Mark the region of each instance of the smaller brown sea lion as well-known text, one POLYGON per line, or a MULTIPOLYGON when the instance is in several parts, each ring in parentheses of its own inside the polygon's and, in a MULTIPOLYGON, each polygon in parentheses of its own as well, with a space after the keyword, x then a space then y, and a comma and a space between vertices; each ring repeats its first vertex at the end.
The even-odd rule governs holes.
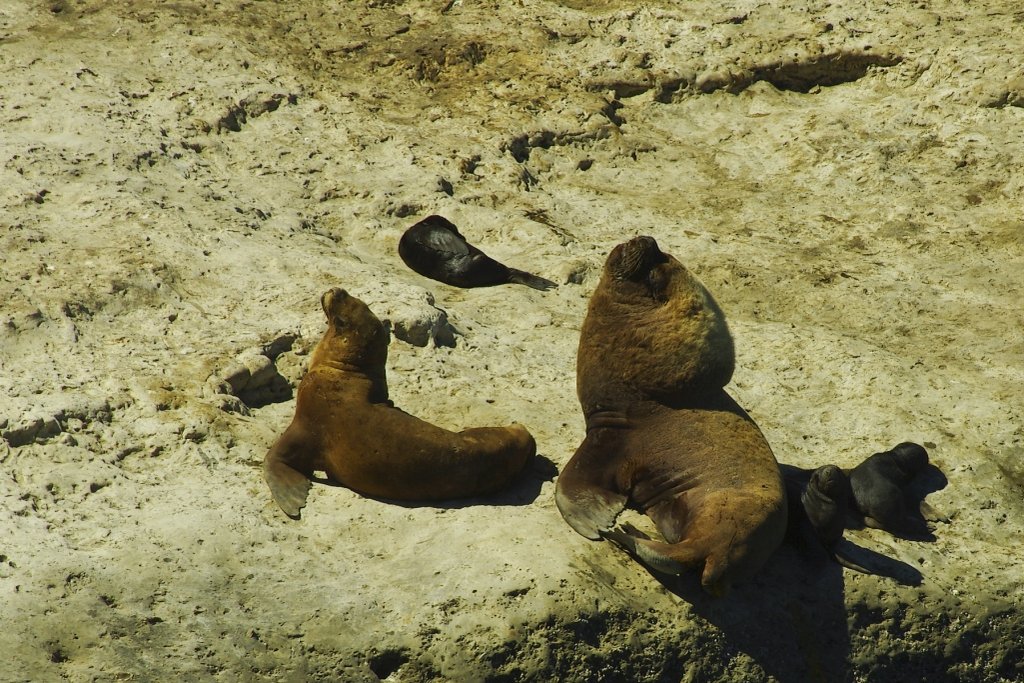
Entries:
MULTIPOLYGON (((915 443, 903 442, 888 451, 871 455, 848 473, 852 491, 852 507, 863 520, 864 525, 885 530, 895 535, 919 537, 929 535, 927 524, 907 494, 907 486, 915 476, 924 470, 929 464, 929 457, 925 448, 915 443)), ((921 506, 930 514, 931 508, 922 502, 921 506)))
POLYGON ((490 494, 508 485, 536 453, 535 440, 522 425, 468 429, 457 433, 437 427, 397 409, 389 399, 385 371, 389 333, 364 302, 335 287, 321 296, 329 327, 312 354, 309 370, 299 385, 293 421, 264 457, 264 476, 277 503, 288 516, 298 517, 307 497, 312 473, 323 470, 330 479, 368 496, 420 502, 490 494))
POLYGON ((768 443, 752 419, 724 390, 734 370, 734 347, 723 314, 707 290, 678 260, 662 252, 652 237, 638 237, 615 247, 608 257, 581 329, 577 361, 577 393, 586 421, 586 437, 557 479, 556 504, 569 526, 588 539, 611 539, 652 569, 677 575, 687 568, 698 569, 704 589, 719 596, 734 582, 752 576, 778 547, 786 531, 787 508, 781 473, 768 443), (628 504, 652 517, 665 542, 640 537, 615 525, 616 517, 628 504))
POLYGON ((411 269, 421 275, 453 286, 465 288, 492 286, 511 283, 522 284, 538 290, 547 290, 557 286, 554 282, 504 265, 493 259, 471 244, 460 234, 456 226, 442 216, 431 215, 410 227, 401 237, 398 249, 400 257, 411 269))

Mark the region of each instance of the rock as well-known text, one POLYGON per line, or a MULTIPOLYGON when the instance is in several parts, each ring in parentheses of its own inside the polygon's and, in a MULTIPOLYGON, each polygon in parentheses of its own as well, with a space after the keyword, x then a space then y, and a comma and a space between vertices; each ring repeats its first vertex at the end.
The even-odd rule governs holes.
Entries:
POLYGON ((370 303, 371 309, 385 324, 389 324, 394 337, 414 346, 423 347, 429 345, 436 346, 455 347, 457 330, 450 324, 446 311, 436 306, 433 294, 418 287, 404 287, 390 286, 386 288, 387 298, 379 302, 370 303))
POLYGON ((22 416, 12 421, 6 420, 7 424, 0 432, 0 436, 12 447, 17 447, 36 442, 42 442, 60 433, 61 429, 60 424, 54 416, 36 413, 22 416))

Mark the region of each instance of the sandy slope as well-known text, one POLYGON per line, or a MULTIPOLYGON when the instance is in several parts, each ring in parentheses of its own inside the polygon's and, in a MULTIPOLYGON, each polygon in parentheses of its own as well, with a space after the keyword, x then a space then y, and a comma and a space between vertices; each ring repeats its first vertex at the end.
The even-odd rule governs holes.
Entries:
POLYGON ((0 8, 0 530, 0 649, 8 654, 2 680, 823 680, 888 680, 911 671, 934 680, 1012 681, 1023 675, 1021 539, 1024 526, 1024 311, 1021 307, 1024 85, 1019 67, 1024 16, 1013 1, 644 3, 613 2, 125 2, 12 0, 0 8), (923 576, 920 586, 809 565, 786 546, 758 579, 721 602, 701 596, 692 577, 663 584, 619 552, 576 536, 554 509, 553 476, 583 437, 574 391, 575 346, 586 302, 609 247, 635 234, 651 234, 702 278, 728 314, 740 358, 731 391, 759 422, 780 460, 805 466, 834 462, 845 467, 905 439, 925 443, 949 483, 928 499, 952 518, 929 544, 904 541, 867 529, 847 538, 923 576), (341 487, 315 486, 302 521, 288 521, 272 504, 258 468, 267 447, 292 416, 292 392, 323 326, 317 297, 337 284, 360 296, 398 329, 388 367, 392 398, 404 409, 449 428, 521 421, 536 435, 542 457, 515 489, 495 499, 421 508, 367 500, 341 487), (443 213, 493 256, 565 284, 546 294, 518 286, 462 292, 408 272, 394 251, 401 231, 428 213, 443 213))

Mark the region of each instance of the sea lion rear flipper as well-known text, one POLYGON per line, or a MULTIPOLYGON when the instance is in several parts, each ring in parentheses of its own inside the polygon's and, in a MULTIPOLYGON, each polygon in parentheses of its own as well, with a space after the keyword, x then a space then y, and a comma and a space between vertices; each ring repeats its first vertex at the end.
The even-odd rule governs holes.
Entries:
POLYGON ((566 483, 564 471, 556 487, 556 504, 567 523, 578 533, 591 540, 599 540, 604 532, 612 528, 619 513, 625 508, 626 496, 577 481, 571 487, 566 483))
POLYGON ((685 563, 676 559, 669 554, 669 549, 676 549, 668 544, 638 537, 621 529, 614 529, 601 533, 603 537, 621 547, 643 564, 648 567, 663 574, 678 575, 682 574, 688 565, 693 563, 685 563))
POLYGON ((509 282, 518 284, 522 284, 538 290, 545 291, 557 287, 556 283, 546 279, 517 269, 509 268, 509 282))
POLYGON ((277 451, 272 449, 263 462, 264 477, 271 491, 273 497, 287 516, 294 518, 299 518, 301 509, 305 506, 308 493, 311 487, 311 482, 309 478, 286 463, 281 457, 277 451))

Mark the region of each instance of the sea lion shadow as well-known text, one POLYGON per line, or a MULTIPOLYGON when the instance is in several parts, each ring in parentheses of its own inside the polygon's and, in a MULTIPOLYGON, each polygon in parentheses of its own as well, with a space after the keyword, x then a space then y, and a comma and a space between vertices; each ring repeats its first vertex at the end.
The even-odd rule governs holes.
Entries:
MULTIPOLYGON (((556 464, 544 455, 537 454, 506 488, 488 495, 465 498, 430 501, 410 501, 363 495, 363 497, 400 507, 411 508, 459 509, 480 506, 524 506, 532 504, 540 495, 543 485, 554 480, 558 472, 556 464)), ((344 484, 328 479, 316 476, 314 482, 336 487, 348 488, 344 484)))
MULTIPOLYGON (((729 646, 749 656, 774 679, 783 683, 811 681, 852 681, 850 658, 852 649, 845 595, 844 570, 820 547, 820 555, 787 540, 754 578, 734 586, 724 598, 708 595, 701 586, 697 571, 672 576, 646 570, 667 589, 690 604, 696 616, 709 622, 721 632, 729 646)), ((844 553, 879 573, 912 585, 921 583, 922 574, 909 565, 842 540, 844 553)))
POLYGON ((754 578, 733 587, 724 597, 709 596, 701 586, 698 572, 687 572, 679 577, 650 572, 667 589, 691 605, 696 617, 706 620, 720 631, 726 640, 726 650, 736 650, 749 656, 773 679, 784 683, 812 681, 851 681, 850 661, 851 643, 844 594, 843 568, 833 562, 810 562, 795 548, 786 543, 769 561, 754 578))

